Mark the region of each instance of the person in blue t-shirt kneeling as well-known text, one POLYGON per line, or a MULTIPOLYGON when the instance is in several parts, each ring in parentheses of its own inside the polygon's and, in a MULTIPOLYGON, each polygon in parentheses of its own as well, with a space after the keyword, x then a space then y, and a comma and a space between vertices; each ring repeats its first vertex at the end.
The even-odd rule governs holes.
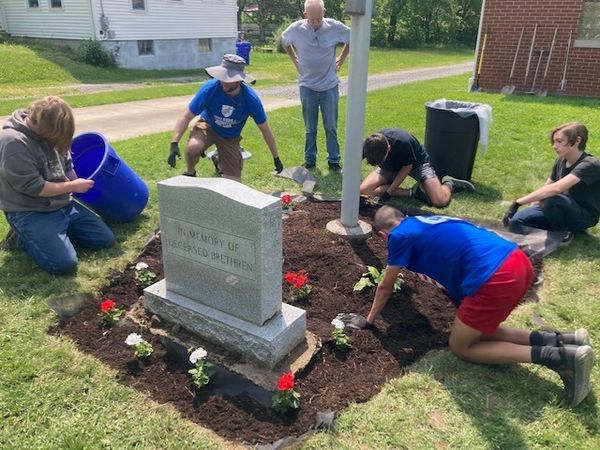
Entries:
POLYGON ((178 143, 192 119, 198 115, 199 119, 190 132, 189 141, 185 149, 186 171, 183 175, 196 176, 195 168, 200 158, 205 156, 205 152, 212 144, 216 145, 218 152, 218 160, 214 160, 217 171, 224 177, 240 181, 243 162, 240 143, 242 139, 241 134, 248 117, 252 117, 262 134, 264 140, 273 156, 275 169, 278 173, 283 170, 283 165, 279 157, 277 145, 269 124, 262 102, 254 90, 247 86, 244 82, 253 83, 255 78, 244 72, 245 60, 238 55, 226 54, 223 58, 221 65, 205 68, 206 72, 214 79, 205 83, 190 102, 187 109, 177 121, 173 132, 168 163, 173 168, 176 164, 176 158, 180 156, 178 143))
POLYGON ((366 318, 357 314, 339 314, 339 318, 351 326, 362 329, 372 326, 392 295, 394 284, 402 267, 421 275, 421 279, 431 280, 445 289, 458 308, 449 339, 450 349, 460 358, 472 362, 488 364, 515 363, 533 363, 543 365, 559 373, 565 385, 567 405, 573 407, 579 404, 590 391, 590 375, 595 359, 593 350, 589 345, 589 335, 585 329, 565 333, 532 331, 505 327, 501 324, 517 306, 531 285, 533 277, 532 266, 527 256, 514 244, 487 230, 460 219, 442 216, 422 216, 406 217, 397 209, 385 205, 375 215, 375 228, 379 236, 387 239, 388 261, 384 277, 377 288, 371 310, 366 318))

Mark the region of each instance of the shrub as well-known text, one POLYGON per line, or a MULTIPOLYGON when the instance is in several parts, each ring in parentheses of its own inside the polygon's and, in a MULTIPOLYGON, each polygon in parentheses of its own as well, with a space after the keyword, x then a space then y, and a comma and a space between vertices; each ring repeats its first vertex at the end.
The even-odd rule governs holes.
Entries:
POLYGON ((298 19, 287 19, 278 27, 276 31, 272 32, 273 37, 274 41, 274 45, 278 53, 286 53, 281 43, 281 35, 287 28, 292 23, 298 19))
POLYGON ((78 48, 76 57, 77 61, 87 64, 99 67, 113 67, 116 65, 110 54, 106 51, 99 41, 89 40, 84 40, 78 48))

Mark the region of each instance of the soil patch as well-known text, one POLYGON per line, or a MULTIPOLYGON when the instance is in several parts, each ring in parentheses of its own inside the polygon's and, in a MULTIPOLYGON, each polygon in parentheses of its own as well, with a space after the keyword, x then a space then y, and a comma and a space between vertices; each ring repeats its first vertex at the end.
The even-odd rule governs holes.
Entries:
MULTIPOLYGON (((386 261, 385 241, 376 237, 360 242, 347 241, 330 234, 325 229, 327 222, 340 216, 340 203, 315 203, 303 202, 283 223, 284 272, 306 269, 313 290, 307 302, 295 305, 307 310, 308 329, 323 341, 321 354, 297 378, 296 390, 301 394, 301 408, 297 416, 283 418, 244 395, 234 397, 214 395, 208 389, 197 391, 192 384, 185 365, 156 338, 142 329, 143 336, 152 342, 155 351, 148 362, 140 363, 133 359, 132 349, 123 342, 130 332, 140 332, 140 326, 126 320, 108 331, 98 326, 99 300, 107 297, 114 299, 120 308, 131 308, 142 293, 135 283, 133 265, 124 272, 112 276, 97 302, 88 303, 77 315, 61 323, 52 332, 72 338, 81 350, 94 356, 117 371, 118 381, 142 391, 158 403, 169 403, 186 418, 213 430, 228 440, 250 444, 273 442, 283 437, 300 435, 313 427, 317 412, 328 410, 340 411, 353 402, 365 402, 378 393, 387 381, 402 374, 405 368, 430 350, 447 346, 449 332, 454 316, 454 307, 448 297, 437 287, 420 281, 412 272, 404 271, 405 285, 390 300, 374 330, 366 331, 347 330, 353 348, 346 352, 337 351, 330 343, 331 321, 339 312, 356 312, 366 315, 372 303, 373 291, 353 292, 353 287, 368 265, 383 268, 386 261)), ((156 239, 146 247, 139 260, 147 263, 160 279, 163 275, 160 242, 156 239)), ((371 223, 376 207, 367 205, 360 209, 361 219, 371 223)), ((284 288, 284 302, 290 302, 290 294, 284 288)))

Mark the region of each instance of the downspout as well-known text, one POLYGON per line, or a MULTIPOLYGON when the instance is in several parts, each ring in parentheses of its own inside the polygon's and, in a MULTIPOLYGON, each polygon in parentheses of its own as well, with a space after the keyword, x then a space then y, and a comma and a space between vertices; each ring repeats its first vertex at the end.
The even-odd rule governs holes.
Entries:
POLYGON ((90 14, 92 25, 93 38, 95 41, 98 37, 96 23, 96 19, 94 11, 93 2, 95 0, 89 0, 90 14))
POLYGON ((477 57, 479 54, 480 43, 482 28, 483 21, 484 17, 485 5, 486 0, 483 0, 480 13, 480 19, 477 36, 475 54, 473 64, 472 76, 469 81, 468 91, 470 92, 471 88, 476 76, 477 64, 477 57))

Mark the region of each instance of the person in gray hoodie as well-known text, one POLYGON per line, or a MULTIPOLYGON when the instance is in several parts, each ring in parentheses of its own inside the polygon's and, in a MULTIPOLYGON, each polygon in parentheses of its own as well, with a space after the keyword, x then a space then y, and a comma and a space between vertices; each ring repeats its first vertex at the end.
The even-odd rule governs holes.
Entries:
POLYGON ((0 207, 17 238, 18 246, 27 252, 42 269, 54 274, 63 274, 75 271, 78 261, 74 246, 92 249, 106 248, 113 245, 115 240, 112 232, 102 220, 87 208, 72 200, 71 194, 87 192, 93 185, 94 181, 77 177, 70 155, 70 146, 75 128, 73 113, 69 105, 59 97, 49 96, 33 102, 27 110, 16 110, 4 125, 0 137, 0 207))

